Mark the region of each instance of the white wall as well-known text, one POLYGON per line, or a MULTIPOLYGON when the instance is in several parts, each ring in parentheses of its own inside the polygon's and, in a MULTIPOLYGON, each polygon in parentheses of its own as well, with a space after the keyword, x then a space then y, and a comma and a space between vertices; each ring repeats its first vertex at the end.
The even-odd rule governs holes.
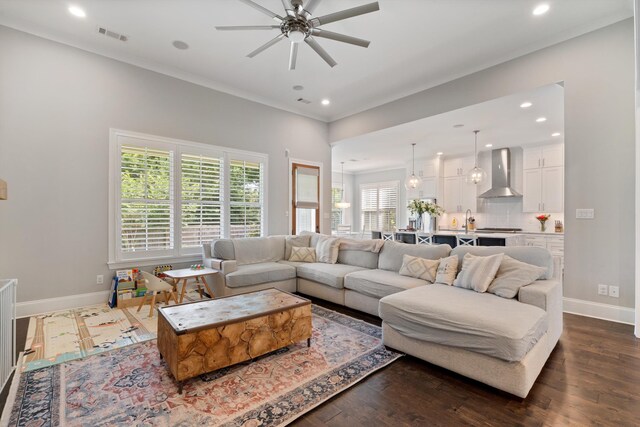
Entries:
POLYGON ((354 208, 354 224, 353 231, 361 231, 362 227, 360 215, 360 185, 370 183, 377 183, 394 181, 398 181, 399 188, 398 197, 398 201, 397 224, 398 228, 403 228, 408 224, 407 215, 407 201, 406 190, 404 186, 404 182, 406 177, 406 169, 403 168, 399 169, 387 170, 376 172, 354 174, 353 188, 355 197, 353 206, 354 208))
MULTIPOLYGON (((275 191, 288 187, 288 163, 284 153, 288 147, 292 157, 324 162, 324 188, 331 188, 331 158, 327 124, 222 93, 4 27, 0 27, 0 176, 9 183, 10 200, 0 203, 0 277, 15 277, 19 278, 18 301, 26 301, 100 291, 107 288, 109 280, 102 286, 95 285, 97 274, 112 275, 107 268, 108 145, 109 127, 266 153, 269 157, 269 211, 268 230, 270 234, 283 234, 288 232, 288 191, 275 191)), ((322 202, 325 212, 330 211, 330 191, 325 191, 322 202)), ((323 220, 323 231, 329 231, 329 218, 323 220)))
POLYGON ((334 142, 453 110, 553 83, 563 81, 565 89, 565 270, 564 292, 566 297, 627 307, 634 307, 635 277, 635 248, 633 228, 635 207, 635 191, 634 42, 633 20, 629 19, 607 27, 444 84, 337 121, 330 124, 330 140, 334 142), (598 283, 620 286, 620 298, 597 296, 598 283), (595 220, 575 220, 575 208, 595 208, 595 220))

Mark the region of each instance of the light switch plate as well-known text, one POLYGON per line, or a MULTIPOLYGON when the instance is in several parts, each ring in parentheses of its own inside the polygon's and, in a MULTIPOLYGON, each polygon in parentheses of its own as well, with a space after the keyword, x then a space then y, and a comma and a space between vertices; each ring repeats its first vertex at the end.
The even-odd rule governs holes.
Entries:
POLYGON ((591 208, 587 209, 582 208, 584 209, 576 209, 576 219, 594 219, 594 214, 595 216, 594 209, 591 208))

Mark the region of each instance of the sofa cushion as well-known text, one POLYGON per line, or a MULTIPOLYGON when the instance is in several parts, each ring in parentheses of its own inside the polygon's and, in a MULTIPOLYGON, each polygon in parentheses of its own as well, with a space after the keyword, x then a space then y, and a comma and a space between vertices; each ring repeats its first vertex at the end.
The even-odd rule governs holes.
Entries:
POLYGON ((235 254, 234 245, 231 239, 219 239, 213 241, 211 245, 211 252, 214 258, 226 260, 235 260, 235 254))
POLYGON ((415 288, 388 296, 380 300, 379 313, 384 322, 400 333, 411 338, 459 348, 487 355, 508 361, 520 361, 547 331, 548 319, 546 312, 538 307, 486 293, 478 293, 471 290, 444 285, 435 284, 415 288))
POLYGON ((309 263, 297 267, 297 273, 298 277, 324 284, 335 288, 342 289, 344 286, 344 279, 345 275, 358 271, 365 270, 364 268, 360 267, 341 264, 309 263))
POLYGON ((310 247, 310 237, 312 236, 306 235, 291 235, 285 237, 285 253, 283 259, 288 260, 291 255, 292 247, 310 247))
POLYGON ((364 270, 348 274, 344 280, 344 287, 364 295, 376 298, 381 298, 394 293, 420 286, 429 285, 427 281, 411 277, 403 276, 391 271, 375 269, 376 270, 364 270))
POLYGON ((385 241, 384 245, 380 253, 378 265, 379 269, 398 272, 402 266, 403 256, 406 254, 423 258, 437 260, 449 256, 452 248, 448 245, 421 245, 401 243, 390 241, 385 241))
POLYGON ((352 265, 372 269, 376 269, 378 266, 379 252, 383 242, 379 240, 365 240, 341 239, 340 248, 338 256, 338 263, 352 265))
POLYGON ((491 283, 487 291, 503 298, 514 298, 518 293, 521 287, 531 284, 546 273, 546 269, 543 267, 536 266, 518 261, 505 254, 494 280, 491 283))
POLYGON ((232 239, 235 251, 235 257, 239 265, 243 265, 278 261, 283 259, 285 251, 285 236, 268 236, 270 237, 244 238, 232 239))
POLYGON ((296 278, 296 268, 279 262, 267 262, 263 263, 242 265, 238 266, 238 270, 225 276, 226 280, 226 285, 231 288, 241 287, 292 279, 296 278))
POLYGON ((546 268, 546 272, 541 279, 549 279, 553 278, 553 258, 551 254, 547 249, 538 247, 526 246, 501 247, 497 246, 491 247, 477 247, 457 246, 450 254, 459 256, 459 269, 461 266, 463 257, 467 252, 477 256, 486 256, 499 253, 503 253, 519 261, 529 264, 546 268))

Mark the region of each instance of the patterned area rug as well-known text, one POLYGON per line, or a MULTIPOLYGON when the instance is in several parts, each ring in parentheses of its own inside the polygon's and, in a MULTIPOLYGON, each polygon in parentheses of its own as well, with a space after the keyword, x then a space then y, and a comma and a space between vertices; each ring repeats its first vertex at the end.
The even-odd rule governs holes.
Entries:
MULTIPOLYGON (((19 369, 24 372, 81 358, 156 338, 157 334, 157 315, 149 317, 149 306, 145 305, 139 313, 136 307, 110 309, 106 303, 98 305, 54 312, 30 318, 25 347, 33 351, 24 355, 19 369)), ((185 301, 195 301, 200 299, 199 293, 194 290, 185 294, 185 301)))
POLYGON ((386 349, 382 344, 381 328, 317 306, 313 306, 313 335, 311 348, 302 342, 264 356, 253 361, 226 368, 186 381, 183 395, 177 394, 177 386, 163 361, 159 357, 155 341, 148 341, 81 359, 22 373, 14 380, 3 418, 10 425, 76 425, 91 426, 114 425, 185 426, 200 425, 243 426, 279 426, 290 422, 403 355, 386 349))

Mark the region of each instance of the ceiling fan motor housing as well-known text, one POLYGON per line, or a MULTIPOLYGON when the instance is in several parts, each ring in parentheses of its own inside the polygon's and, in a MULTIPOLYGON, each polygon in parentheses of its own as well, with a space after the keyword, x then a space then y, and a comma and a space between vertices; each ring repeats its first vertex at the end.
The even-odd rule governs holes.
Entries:
POLYGON ((301 17, 297 18, 291 16, 287 16, 283 21, 281 25, 281 29, 282 33, 286 35, 291 41, 296 43, 301 42, 307 37, 311 34, 311 27, 308 23, 306 19, 301 17))

